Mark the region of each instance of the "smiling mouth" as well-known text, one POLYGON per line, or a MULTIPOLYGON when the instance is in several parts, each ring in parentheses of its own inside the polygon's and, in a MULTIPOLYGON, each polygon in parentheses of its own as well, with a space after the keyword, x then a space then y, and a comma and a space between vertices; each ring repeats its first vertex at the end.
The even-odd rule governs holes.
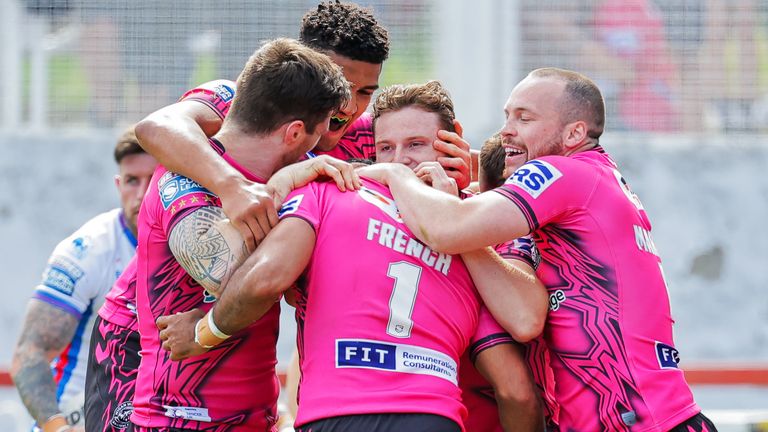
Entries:
POLYGON ((348 118, 341 118, 333 116, 330 120, 329 129, 330 131, 335 132, 339 130, 343 127, 348 123, 350 119, 348 118))
POLYGON ((510 147, 505 147, 504 150, 506 156, 508 157, 512 157, 520 155, 523 155, 525 152, 522 150, 517 149, 510 147))

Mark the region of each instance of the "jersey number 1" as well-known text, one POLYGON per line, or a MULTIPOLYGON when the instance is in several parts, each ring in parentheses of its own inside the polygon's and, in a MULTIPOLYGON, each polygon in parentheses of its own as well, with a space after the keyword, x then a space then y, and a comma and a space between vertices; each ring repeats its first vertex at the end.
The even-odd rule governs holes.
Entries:
POLYGON ((387 275, 395 280, 389 303, 390 314, 387 326, 387 334, 399 338, 409 338, 413 327, 412 314, 418 291, 418 286, 422 270, 422 267, 403 261, 389 264, 387 275))

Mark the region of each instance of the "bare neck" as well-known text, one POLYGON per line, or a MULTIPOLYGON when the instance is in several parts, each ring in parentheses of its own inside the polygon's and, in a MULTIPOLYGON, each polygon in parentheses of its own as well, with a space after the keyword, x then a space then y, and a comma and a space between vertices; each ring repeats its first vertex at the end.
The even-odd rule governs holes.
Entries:
POLYGON ((247 134, 234 127, 223 127, 215 137, 225 148, 228 155, 244 168, 254 175, 266 180, 276 171, 282 167, 283 160, 280 143, 276 142, 275 137, 269 134, 247 134))

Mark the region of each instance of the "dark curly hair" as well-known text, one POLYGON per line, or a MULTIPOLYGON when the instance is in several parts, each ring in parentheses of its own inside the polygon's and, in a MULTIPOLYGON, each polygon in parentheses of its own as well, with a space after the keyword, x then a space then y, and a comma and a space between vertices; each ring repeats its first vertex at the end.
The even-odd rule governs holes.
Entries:
POLYGON ((387 30, 380 26, 370 10, 352 3, 341 2, 337 0, 321 2, 316 9, 311 10, 303 17, 299 39, 306 45, 321 51, 330 51, 354 60, 377 64, 381 64, 387 59, 389 52, 389 39, 387 30))

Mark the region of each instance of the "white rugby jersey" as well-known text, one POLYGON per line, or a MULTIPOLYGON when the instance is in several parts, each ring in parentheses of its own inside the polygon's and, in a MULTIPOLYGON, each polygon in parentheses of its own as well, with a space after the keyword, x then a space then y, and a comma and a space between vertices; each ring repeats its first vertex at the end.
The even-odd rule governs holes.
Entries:
POLYGON ((98 215, 58 244, 49 259, 40 283, 36 288, 33 297, 59 308, 77 317, 79 322, 71 342, 51 364, 54 378, 57 384, 57 398, 60 407, 82 406, 83 401, 77 402, 72 399, 83 397, 90 338, 95 319, 106 295, 136 251, 136 238, 126 225, 122 210, 118 208, 98 215))

